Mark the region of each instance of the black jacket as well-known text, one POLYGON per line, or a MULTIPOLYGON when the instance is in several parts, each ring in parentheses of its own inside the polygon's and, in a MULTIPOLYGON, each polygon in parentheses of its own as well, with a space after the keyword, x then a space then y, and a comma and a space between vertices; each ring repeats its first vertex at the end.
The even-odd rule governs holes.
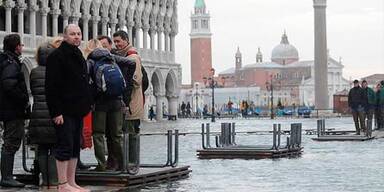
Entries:
POLYGON ((90 111, 92 102, 92 95, 90 89, 88 70, 86 62, 81 52, 78 47, 69 44, 65 42, 63 42, 60 47, 48 56, 46 71, 46 98, 50 114, 52 118, 61 115, 66 115, 74 117, 83 117, 90 111))
POLYGON ((22 119, 26 118, 26 114, 29 101, 29 98, 24 76, 21 70, 21 63, 17 55, 11 52, 6 51, 5 53, 0 53, 0 121, 8 121, 18 119, 22 119))
POLYGON ((47 47, 48 48, 41 48, 38 57, 39 58, 38 63, 39 66, 31 71, 30 78, 30 85, 32 93, 34 100, 33 104, 31 117, 29 125, 29 136, 31 144, 52 144, 56 142, 56 136, 54 127, 53 122, 50 117, 48 107, 46 103, 45 88, 46 61, 49 54, 55 49, 47 47))
POLYGON ((364 92, 362 88, 360 87, 354 87, 349 91, 348 98, 348 103, 349 107, 354 108, 358 107, 360 104, 362 107, 365 102, 364 101, 364 92))

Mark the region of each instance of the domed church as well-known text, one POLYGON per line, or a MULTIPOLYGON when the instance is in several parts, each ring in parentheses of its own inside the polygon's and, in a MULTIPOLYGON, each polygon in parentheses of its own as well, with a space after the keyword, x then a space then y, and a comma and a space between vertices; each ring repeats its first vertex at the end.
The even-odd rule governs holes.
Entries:
MULTIPOLYGON (((262 53, 259 47, 256 56, 256 62, 242 66, 242 56, 239 47, 235 55, 235 67, 231 68, 219 73, 219 79, 221 80, 223 87, 260 87, 260 92, 255 102, 260 105, 268 105, 270 97, 270 89, 271 81, 274 88, 274 101, 276 104, 279 100, 284 105, 301 105, 314 106, 314 60, 299 61, 299 51, 294 46, 289 43, 287 34, 284 32, 278 45, 273 48, 271 56, 271 61, 264 61, 262 53)), ((342 77, 344 67, 341 61, 338 61, 330 57, 328 52, 328 83, 330 107, 333 102, 333 95, 334 93, 350 88, 349 82, 342 77)))

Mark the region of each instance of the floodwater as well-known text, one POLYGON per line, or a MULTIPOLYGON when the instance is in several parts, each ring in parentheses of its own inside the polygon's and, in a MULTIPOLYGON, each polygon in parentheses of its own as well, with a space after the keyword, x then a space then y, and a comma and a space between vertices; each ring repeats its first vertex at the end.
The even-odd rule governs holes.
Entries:
MULTIPOLYGON (((169 183, 155 184, 138 189, 123 189, 100 187, 90 187, 95 191, 112 191, 141 192, 177 192, 244 192, 254 191, 263 192, 281 192, 285 191, 306 192, 357 192, 361 191, 384 192, 384 139, 374 140, 363 142, 316 142, 310 139, 316 135, 303 135, 302 144, 304 152, 300 158, 286 158, 274 160, 269 159, 257 160, 199 160, 196 156, 196 150, 201 148, 201 136, 195 133, 201 132, 201 122, 209 123, 209 120, 180 120, 176 122, 144 123, 142 133, 164 133, 169 129, 178 129, 183 133, 192 133, 185 136, 180 136, 180 154, 179 165, 191 165, 192 172, 189 178, 169 183)), ((219 120, 211 126, 211 131, 219 131, 221 122, 236 122, 236 131, 240 132, 251 131, 271 131, 273 123, 281 123, 283 129, 289 129, 290 123, 303 123, 303 129, 316 129, 316 119, 279 119, 275 120, 261 119, 229 119, 225 120, 219 120)), ((166 159, 166 136, 143 136, 141 140, 141 163, 163 163, 166 159)), ((272 144, 272 135, 261 135, 240 133, 236 137, 236 142, 240 144, 259 145, 272 144)), ((332 118, 326 120, 326 126, 338 130, 353 130, 352 118, 332 118)), ((88 162, 96 162, 91 151, 82 151, 82 158, 88 162)), ((38 191, 33 186, 20 191, 38 191)))

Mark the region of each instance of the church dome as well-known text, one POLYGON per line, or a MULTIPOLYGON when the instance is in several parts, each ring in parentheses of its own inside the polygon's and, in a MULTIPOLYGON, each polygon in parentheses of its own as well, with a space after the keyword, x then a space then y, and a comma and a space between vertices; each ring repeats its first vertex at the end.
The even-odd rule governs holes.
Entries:
POLYGON ((275 47, 274 48, 272 51, 272 56, 271 58, 272 62, 278 63, 283 65, 288 64, 295 62, 299 60, 298 52, 296 48, 293 45, 289 44, 288 38, 285 32, 284 31, 280 44, 275 47))

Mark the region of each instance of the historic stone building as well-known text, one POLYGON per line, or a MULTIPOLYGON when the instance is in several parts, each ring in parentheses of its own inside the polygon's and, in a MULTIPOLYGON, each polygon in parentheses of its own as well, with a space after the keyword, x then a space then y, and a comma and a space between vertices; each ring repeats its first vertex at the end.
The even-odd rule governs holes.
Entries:
MULTIPOLYGON (((128 32, 130 40, 139 51, 148 74, 151 83, 149 88, 146 92, 146 110, 148 110, 148 106, 155 104, 157 114, 162 114, 162 105, 168 105, 168 113, 171 115, 177 115, 177 103, 179 95, 181 82, 181 66, 175 62, 175 37, 178 32, 177 0, 2 0, 0 3, 0 43, 2 43, 4 35, 12 33, 17 33, 22 36, 22 40, 25 46, 24 51, 24 60, 29 72, 34 66, 34 59, 35 51, 37 46, 51 37, 56 36, 63 32, 63 27, 70 23, 78 24, 81 28, 83 32, 83 40, 86 41, 99 35, 107 35, 111 36, 116 30, 124 30, 128 32)), ((157 115, 159 120, 162 115, 157 115)))
MULTIPOLYGON (((242 56, 239 47, 235 55, 235 67, 231 68, 219 73, 219 79, 221 79, 224 87, 260 87, 261 91, 257 101, 253 101, 259 105, 268 105, 270 97, 270 87, 271 81, 274 88, 274 105, 280 100, 283 105, 308 105, 313 106, 315 102, 314 78, 315 70, 314 60, 302 61, 299 60, 299 51, 293 46, 289 42, 285 31, 279 44, 273 48, 271 56, 271 61, 263 61, 263 57, 259 47, 256 57, 256 62, 243 66, 242 63, 242 56)), ((328 77, 322 77, 328 79, 328 90, 329 106, 332 106, 333 99, 333 94, 346 89, 350 87, 349 82, 342 77, 344 67, 341 62, 330 57, 328 52, 328 66, 327 64, 328 77)))

